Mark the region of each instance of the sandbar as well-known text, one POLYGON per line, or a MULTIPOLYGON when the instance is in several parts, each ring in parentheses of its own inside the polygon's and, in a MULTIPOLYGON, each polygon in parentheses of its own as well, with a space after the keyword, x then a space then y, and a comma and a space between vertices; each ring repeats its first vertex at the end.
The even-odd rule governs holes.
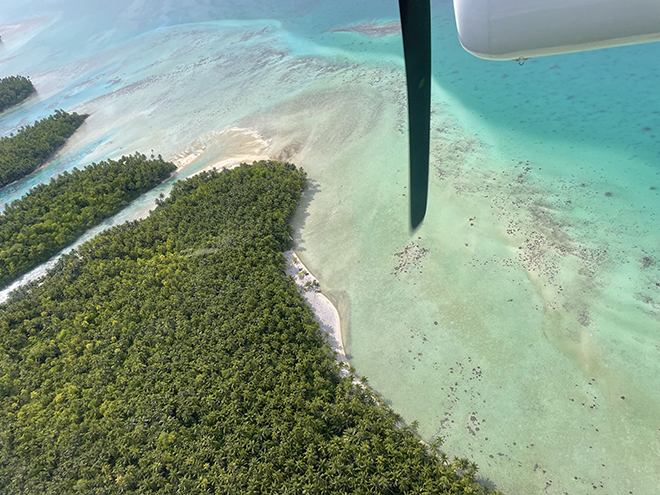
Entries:
POLYGON ((320 292, 318 282, 312 273, 307 269, 298 256, 292 249, 284 252, 287 262, 286 274, 292 276, 305 301, 312 309, 315 315, 315 319, 327 336, 327 340, 336 355, 337 360, 348 365, 348 363, 343 345, 340 316, 338 310, 326 296, 320 292))
POLYGON ((388 36, 399 35, 401 34, 401 23, 398 21, 394 21, 386 23, 382 23, 374 21, 366 21, 360 23, 337 27, 329 29, 323 32, 355 32, 371 38, 379 38, 388 36))

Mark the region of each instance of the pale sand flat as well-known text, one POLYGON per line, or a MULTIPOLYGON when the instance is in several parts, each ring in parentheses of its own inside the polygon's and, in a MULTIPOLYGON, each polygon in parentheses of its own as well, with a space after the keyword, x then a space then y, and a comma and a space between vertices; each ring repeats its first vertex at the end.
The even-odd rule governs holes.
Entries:
POLYGON ((401 23, 396 21, 385 23, 373 21, 366 21, 360 23, 337 27, 326 30, 325 32, 355 32, 371 38, 379 38, 388 36, 401 35, 401 23))
POLYGON ((217 156, 217 158, 192 176, 207 170, 232 168, 242 163, 248 163, 269 159, 268 151, 270 147, 270 143, 262 138, 258 132, 252 129, 235 127, 228 127, 219 131, 211 131, 197 138, 182 151, 173 155, 170 159, 179 169, 183 169, 191 165, 204 156, 210 157, 217 156))

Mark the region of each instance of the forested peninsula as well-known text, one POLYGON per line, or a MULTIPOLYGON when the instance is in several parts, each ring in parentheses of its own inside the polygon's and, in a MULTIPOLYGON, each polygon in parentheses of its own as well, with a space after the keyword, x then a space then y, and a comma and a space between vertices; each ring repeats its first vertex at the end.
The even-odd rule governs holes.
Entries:
POLYGON ((0 216, 0 287, 45 261, 62 249, 73 242, 88 229, 116 213, 141 194, 151 189, 169 177, 176 167, 160 158, 150 159, 137 153, 115 161, 111 160, 92 164, 81 170, 74 168, 72 172, 64 172, 47 184, 41 184, 30 190, 25 196, 5 206, 5 210, 0 216))
POLYGON ((31 126, 23 127, 14 135, 0 138, 0 188, 31 173, 41 165, 59 148, 64 144, 66 139, 72 135, 85 119, 87 115, 70 114, 58 109, 53 115, 36 122, 31 126))
POLYGON ((162 201, 147 219, 110 228, 62 259, 46 278, 24 287, 0 308, 0 494, 228 493, 484 494, 487 490, 474 482, 474 465, 462 459, 445 464, 370 391, 339 375, 339 368, 317 322, 285 271, 284 250, 291 247, 290 220, 306 181, 304 173, 288 163, 262 162, 228 171, 203 173, 175 184, 170 197, 162 201))
POLYGON ((35 92, 35 88, 29 79, 23 76, 11 76, 0 79, 0 113, 9 108, 22 102, 35 92))

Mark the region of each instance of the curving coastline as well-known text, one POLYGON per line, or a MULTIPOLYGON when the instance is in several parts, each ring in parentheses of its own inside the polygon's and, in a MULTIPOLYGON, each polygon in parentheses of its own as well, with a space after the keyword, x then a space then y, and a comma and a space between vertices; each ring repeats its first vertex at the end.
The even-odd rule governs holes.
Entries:
POLYGON ((293 250, 289 250, 284 252, 287 264, 286 274, 292 276, 305 301, 311 308, 315 315, 315 319, 319 324, 322 330, 326 333, 328 342, 333 350, 337 353, 337 360, 349 365, 344 349, 341 328, 341 322, 339 312, 329 299, 321 293, 318 287, 318 281, 310 271, 305 266, 300 259, 297 253, 293 250))

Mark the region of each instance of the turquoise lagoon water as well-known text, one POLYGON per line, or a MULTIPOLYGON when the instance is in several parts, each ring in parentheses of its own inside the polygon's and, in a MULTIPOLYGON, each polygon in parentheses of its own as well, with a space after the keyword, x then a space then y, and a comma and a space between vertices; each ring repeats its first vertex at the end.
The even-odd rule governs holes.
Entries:
MULTIPOLYGON (((173 158, 198 139, 231 126, 257 131, 268 143, 270 156, 293 161, 308 170, 311 186, 295 219, 297 250, 341 311, 345 342, 352 365, 408 422, 419 421, 422 438, 442 437, 449 453, 469 456, 479 464, 482 480, 510 494, 655 494, 660 483, 660 146, 659 45, 636 46, 529 60, 526 64, 484 62, 465 53, 457 42, 451 2, 434 2, 434 101, 430 204, 426 222, 414 235, 407 230, 406 115, 400 39, 397 35, 374 38, 357 32, 329 30, 365 21, 386 23, 397 19, 397 2, 349 1, 207 2, 120 1, 111 3, 72 1, 0 2, 0 74, 29 73, 40 93, 0 118, 0 133, 5 134, 58 108, 90 113, 89 119, 61 152, 41 170, 0 192, 0 205, 19 197, 34 185, 75 166, 137 150, 173 158)), ((231 143, 219 141, 178 172, 178 179, 235 153, 231 143)), ((112 224, 146 214, 166 183, 84 238, 112 224)))

